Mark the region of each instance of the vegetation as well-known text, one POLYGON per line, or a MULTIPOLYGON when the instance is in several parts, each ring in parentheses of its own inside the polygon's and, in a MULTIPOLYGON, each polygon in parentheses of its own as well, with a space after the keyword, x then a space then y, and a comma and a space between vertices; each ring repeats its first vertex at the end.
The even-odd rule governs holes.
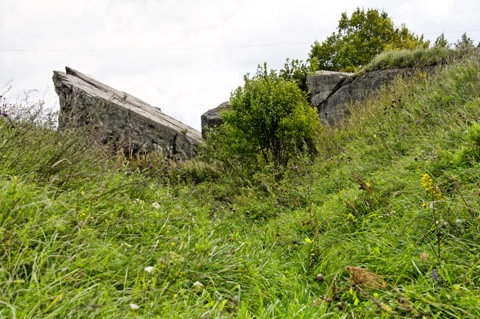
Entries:
MULTIPOLYGON (((134 158, 112 156, 102 147, 86 143, 83 135, 55 132, 37 104, 28 104, 29 116, 12 117, 19 103, 2 101, 0 163, 0 317, 27 318, 388 318, 476 318, 480 316, 480 237, 479 167, 480 163, 480 88, 478 80, 480 57, 473 51, 468 55, 446 64, 432 78, 420 73, 410 79, 400 79, 389 89, 361 105, 351 105, 351 116, 341 128, 322 128, 315 159, 299 157, 294 166, 287 166, 280 181, 268 165, 248 175, 221 162, 194 160, 182 163, 170 162, 159 153, 134 158)), ((275 77, 259 75, 247 81, 247 87, 233 94, 234 105, 241 106, 257 100, 244 98, 244 94, 269 89, 268 81, 280 81, 275 77)), ((287 81, 279 86, 296 96, 287 81)))
POLYGON ((211 148, 208 153, 212 156, 221 160, 230 162, 234 159, 238 158, 238 163, 230 166, 243 165, 253 166, 255 170, 257 164, 264 165, 272 164, 274 169, 280 169, 286 167, 294 156, 308 152, 312 154, 315 150, 316 138, 320 122, 316 110, 309 105, 305 94, 301 91, 296 82, 284 79, 273 70, 268 72, 266 64, 263 69, 259 67, 256 75, 250 78, 248 74, 245 78, 245 85, 236 89, 232 94, 231 101, 231 110, 221 115, 224 123, 218 132, 211 134, 207 141, 211 148))
MULTIPOLYGON (((291 60, 287 58, 287 59, 284 65, 284 68, 279 71, 279 77, 285 80, 291 80, 295 82, 302 92, 308 95, 309 91, 307 83, 307 76, 314 73, 315 69, 313 69, 311 65, 308 65, 301 60, 296 60, 298 59, 291 60)), ((311 97, 307 96, 308 100, 311 97)))
POLYGON ((418 36, 411 32, 403 23, 400 28, 394 26, 393 22, 386 12, 380 12, 376 9, 358 9, 349 17, 343 12, 336 32, 321 43, 317 41, 312 45, 307 63, 294 59, 287 59, 283 68, 278 72, 281 78, 294 81, 303 92, 308 95, 307 76, 318 70, 325 70, 354 72, 358 75, 364 72, 393 68, 414 68, 432 66, 444 63, 452 57, 470 53, 475 47, 473 40, 464 33, 456 43, 450 44, 443 33, 437 38, 431 47, 429 41, 424 39, 423 35, 418 36))
MULTIPOLYGON (((476 48, 472 39, 468 37, 466 33, 464 33, 458 41, 454 44, 456 51, 467 52, 471 51, 476 48)), ((476 46, 479 47, 480 47, 480 43, 476 46)))
POLYGON ((380 12, 376 9, 370 9, 366 10, 358 8, 349 18, 346 12, 342 14, 338 24, 337 31, 321 43, 317 41, 312 45, 309 56, 312 67, 318 70, 325 70, 355 72, 361 67, 366 65, 378 54, 384 51, 399 50, 405 49, 410 50, 420 48, 428 48, 430 43, 421 36, 417 36, 413 33, 404 25, 400 27, 395 27, 391 19, 385 11, 380 12))
POLYGON ((318 61, 321 68, 368 71, 396 67, 414 67, 418 71, 410 78, 401 78, 364 103, 349 105, 350 117, 337 127, 320 127, 318 117, 306 100, 306 76, 311 70, 301 61, 289 59, 279 73, 260 68, 255 76, 245 76, 245 85, 232 92, 232 110, 224 116, 225 126, 211 132, 202 157, 183 162, 171 161, 161 153, 141 154, 136 157, 115 154, 106 146, 92 143, 85 131, 56 132, 54 113, 44 112, 42 103, 29 103, 28 98, 14 103, 0 95, 0 290, 0 317, 25 318, 457 318, 480 318, 480 205, 478 181, 480 177, 480 56, 471 39, 465 35, 451 47, 442 34, 430 50, 427 42, 403 27, 396 29, 386 13, 358 10, 349 18, 343 14, 337 33, 312 47, 311 62, 318 61), (420 67, 442 64, 435 75, 427 76, 420 67))
POLYGON ((374 57, 372 61, 364 67, 359 70, 358 74, 379 70, 399 68, 420 68, 445 64, 453 58, 459 55, 458 51, 441 47, 433 47, 433 48, 410 50, 402 50, 386 51, 374 57))
POLYGON ((444 64, 455 59, 460 59, 464 56, 472 53, 476 49, 471 38, 464 34, 462 36, 454 45, 454 50, 448 43, 443 34, 437 38, 433 47, 429 48, 421 48, 413 50, 399 50, 385 51, 374 57, 370 63, 360 69, 357 75, 367 72, 384 69, 401 68, 411 68, 416 69, 444 64))

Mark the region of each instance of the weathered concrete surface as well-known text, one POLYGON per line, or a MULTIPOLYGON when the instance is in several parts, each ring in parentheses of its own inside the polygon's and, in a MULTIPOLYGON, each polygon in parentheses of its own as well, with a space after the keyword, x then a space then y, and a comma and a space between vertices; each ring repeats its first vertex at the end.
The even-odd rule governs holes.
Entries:
POLYGON ((351 82, 354 74, 352 73, 339 72, 327 71, 317 71, 315 75, 307 76, 307 85, 309 89, 310 93, 311 103, 313 105, 319 105, 326 100, 333 94, 346 82, 351 82))
MULTIPOLYGON (((381 88, 392 84, 397 77, 402 76, 410 76, 415 73, 416 69, 403 68, 405 69, 389 69, 367 72, 355 77, 351 74, 339 72, 331 72, 321 73, 307 77, 308 86, 311 93, 311 105, 317 108, 320 118, 331 124, 333 124, 348 115, 347 104, 353 102, 361 102, 369 95, 376 92, 381 88)), ((428 67, 421 70, 429 74, 435 72, 435 67, 428 67)))
POLYGON ((122 149, 133 153, 160 150, 166 151, 172 154, 178 154, 188 157, 193 156, 196 152, 197 146, 203 142, 200 132, 167 115, 157 108, 127 93, 117 90, 66 66, 66 72, 54 71, 53 80, 60 102, 59 129, 74 128, 82 127, 86 133, 97 141, 106 144, 111 144, 118 150, 122 149))
POLYGON ((206 129, 221 125, 222 124, 222 120, 220 114, 221 111, 228 110, 230 107, 230 101, 226 101, 215 108, 208 111, 201 115, 201 119, 202 135, 204 139, 205 137, 206 129))

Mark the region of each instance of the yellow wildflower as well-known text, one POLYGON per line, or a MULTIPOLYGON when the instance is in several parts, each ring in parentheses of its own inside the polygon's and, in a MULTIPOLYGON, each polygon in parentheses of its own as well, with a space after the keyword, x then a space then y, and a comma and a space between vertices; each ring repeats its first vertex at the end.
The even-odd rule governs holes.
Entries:
POLYGON ((441 198, 441 193, 440 189, 436 186, 435 185, 433 179, 429 174, 426 173, 422 175, 421 182, 422 185, 427 192, 428 193, 438 199, 439 198, 441 198))

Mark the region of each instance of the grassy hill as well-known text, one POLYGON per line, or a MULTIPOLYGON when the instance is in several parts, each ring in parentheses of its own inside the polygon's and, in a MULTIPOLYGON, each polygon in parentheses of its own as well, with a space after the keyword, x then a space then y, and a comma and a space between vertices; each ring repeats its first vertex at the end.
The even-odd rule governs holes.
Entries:
POLYGON ((53 132, 32 105, 22 112, 21 121, 13 119, 16 105, 3 104, 6 113, 0 120, 0 283, 0 317, 9 318, 436 318, 480 318, 480 57, 475 53, 442 66, 433 77, 419 71, 412 79, 401 79, 361 105, 352 105, 350 118, 337 128, 323 128, 319 157, 313 161, 297 161, 279 182, 268 168, 248 178, 218 164, 200 161, 174 162, 155 154, 133 159, 122 155, 111 155, 108 150, 90 143, 84 135, 53 132))

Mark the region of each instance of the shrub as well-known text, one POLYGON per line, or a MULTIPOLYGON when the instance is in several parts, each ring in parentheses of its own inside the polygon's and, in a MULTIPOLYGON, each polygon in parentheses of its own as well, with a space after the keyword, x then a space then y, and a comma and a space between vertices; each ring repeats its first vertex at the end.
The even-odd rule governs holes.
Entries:
POLYGON ((233 92, 231 98, 231 110, 222 115, 224 123, 219 130, 210 134, 207 140, 210 148, 210 155, 220 158, 233 165, 231 158, 236 159, 244 167, 249 167, 262 163, 279 168, 287 166, 292 157, 307 152, 314 155, 316 148, 316 141, 320 121, 317 112, 309 106, 305 95, 294 82, 283 79, 273 70, 268 73, 266 64, 263 69, 259 67, 256 75, 252 77, 246 74, 244 87, 240 87, 233 92))

